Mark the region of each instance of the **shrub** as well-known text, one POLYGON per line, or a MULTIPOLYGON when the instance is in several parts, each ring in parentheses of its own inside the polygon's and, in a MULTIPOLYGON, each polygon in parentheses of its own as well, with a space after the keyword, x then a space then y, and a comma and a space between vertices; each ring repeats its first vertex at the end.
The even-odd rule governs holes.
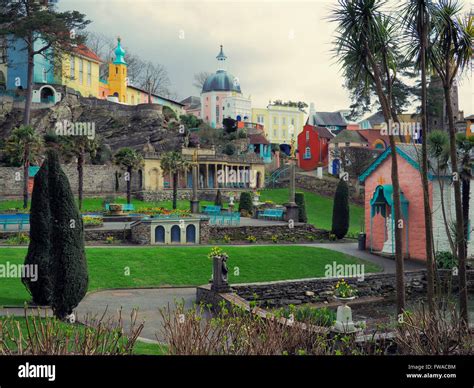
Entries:
POLYGON ((226 234, 225 236, 224 234, 224 239, 223 237, 225 243, 229 243, 231 242, 231 238, 230 236, 226 234))
POLYGON ((246 240, 250 243, 255 243, 257 240, 258 239, 254 236, 252 235, 248 235, 250 236, 247 236, 246 240))
POLYGON ((435 256, 437 267, 440 269, 452 269, 457 266, 457 261, 456 259, 450 251, 438 251, 440 252, 436 252, 435 256))
POLYGON ((57 153, 53 151, 48 151, 48 164, 49 172, 48 176, 49 198, 51 218, 56 221, 51 223, 51 243, 50 264, 53 289, 51 304, 54 313, 58 318, 63 319, 73 311, 86 294, 88 285, 87 265, 84 246, 84 237, 82 217, 76 205, 67 177, 60 166, 57 153))
POLYGON ((105 242, 108 244, 112 244, 116 242, 116 240, 114 236, 108 236, 107 238, 106 236, 105 242))
POLYGON ((271 239, 274 243, 277 243, 278 241, 278 237, 277 235, 273 235, 272 234, 271 239))
POLYGON ((242 211, 243 210, 247 211, 248 214, 252 214, 253 208, 252 200, 252 196, 250 192, 242 192, 240 196, 239 205, 239 213, 240 211, 243 216, 242 211))
POLYGON ((214 204, 217 206, 223 207, 221 206, 223 206, 222 195, 220 190, 218 188, 216 195, 214 204))
POLYGON ((277 315, 281 315, 288 319, 292 314, 296 321, 307 323, 317 326, 329 327, 333 325, 336 319, 336 313, 332 310, 326 307, 318 308, 307 306, 296 308, 291 305, 281 311, 277 312, 277 315))
POLYGON ((236 149, 234 145, 235 144, 229 143, 225 145, 222 151, 222 153, 230 156, 235 154, 236 150, 236 149))
POLYGON ((347 184, 342 178, 339 182, 335 193, 333 209, 332 226, 332 232, 338 239, 342 239, 347 233, 349 229, 349 192, 347 184))
POLYGON ((29 236, 25 233, 18 233, 13 236, 12 236, 5 240, 5 243, 9 245, 22 245, 27 244, 31 241, 30 240, 29 236))
POLYGON ((163 106, 163 114, 166 120, 168 121, 171 119, 177 119, 177 115, 176 114, 171 108, 167 106, 163 106))
POLYGON ((304 193, 298 192, 296 193, 295 194, 295 201, 298 206, 298 221, 300 222, 307 223, 307 217, 305 204, 305 200, 304 193))
POLYGON ((103 225, 103 219, 102 217, 92 216, 83 216, 83 219, 84 227, 98 227, 103 225))
POLYGON ((34 303, 40 305, 47 305, 51 302, 52 284, 51 274, 49 268, 50 264, 51 238, 51 222, 52 218, 50 210, 49 190, 48 186, 49 164, 49 159, 46 159, 37 173, 34 178, 34 185, 31 202, 30 223, 30 242, 24 264, 27 265, 36 265, 38 269, 37 279, 33 282, 30 278, 26 277, 22 278, 23 283, 31 295, 34 303))

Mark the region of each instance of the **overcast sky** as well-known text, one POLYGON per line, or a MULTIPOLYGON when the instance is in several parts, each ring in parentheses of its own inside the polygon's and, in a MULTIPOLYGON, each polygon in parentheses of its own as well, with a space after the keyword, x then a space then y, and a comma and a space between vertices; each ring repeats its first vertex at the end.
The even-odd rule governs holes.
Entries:
MULTIPOLYGON (((167 68, 172 84, 171 88, 181 98, 200 94, 192 84, 194 74, 201 71, 214 72, 217 68, 216 56, 221 43, 228 58, 226 62, 227 70, 239 79, 243 94, 251 95, 253 107, 265 107, 269 100, 300 100, 309 103, 314 102, 317 110, 326 111, 345 109, 350 105, 348 93, 344 88, 340 69, 331 52, 334 33, 334 24, 327 21, 328 12, 337 0, 283 1, 219 1, 107 0, 59 0, 59 9, 79 10, 92 21, 88 29, 115 37, 120 35, 125 48, 145 59, 160 63, 167 68)), ((460 108, 467 114, 474 114, 473 97, 473 82, 469 72, 469 77, 464 77, 460 86, 460 108)))

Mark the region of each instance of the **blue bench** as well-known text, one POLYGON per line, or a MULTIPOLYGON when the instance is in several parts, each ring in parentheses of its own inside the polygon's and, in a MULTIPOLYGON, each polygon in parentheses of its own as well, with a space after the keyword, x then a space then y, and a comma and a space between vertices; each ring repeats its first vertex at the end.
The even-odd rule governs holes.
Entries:
POLYGON ((259 218, 274 220, 281 220, 283 216, 283 210, 281 209, 265 209, 264 212, 259 214, 259 218))
POLYGON ((10 225, 16 225, 18 228, 18 230, 23 230, 23 225, 28 225, 29 223, 29 215, 27 214, 21 214, 19 215, 13 214, 11 215, 0 215, 0 225, 3 225, 3 230, 7 230, 7 226, 10 225))
POLYGON ((209 215, 214 214, 219 215, 221 211, 221 206, 209 205, 208 205, 204 207, 203 211, 204 213, 209 215))
POLYGON ((219 214, 210 214, 210 224, 213 225, 239 225, 240 223, 240 213, 238 212, 223 212, 219 214))

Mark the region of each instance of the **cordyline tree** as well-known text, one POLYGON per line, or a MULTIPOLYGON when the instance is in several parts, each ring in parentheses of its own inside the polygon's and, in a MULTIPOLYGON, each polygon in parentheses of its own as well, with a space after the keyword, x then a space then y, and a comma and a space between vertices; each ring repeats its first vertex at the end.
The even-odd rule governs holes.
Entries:
POLYGON ((83 194, 84 170, 85 159, 87 154, 93 159, 94 158, 100 145, 98 139, 95 137, 92 139, 86 136, 68 136, 64 137, 61 137, 63 151, 66 155, 73 156, 77 159, 78 183, 78 200, 79 210, 82 210, 83 194))
POLYGON ((143 166, 144 162, 142 155, 133 149, 127 147, 123 147, 117 151, 117 152, 114 156, 114 163, 126 171, 125 177, 127 186, 127 203, 130 204, 131 202, 131 187, 132 175, 133 171, 138 169, 143 166))
POLYGON ((467 66, 473 54, 474 20, 472 16, 465 19, 461 16, 462 7, 457 0, 439 0, 435 5, 432 16, 433 24, 433 33, 431 49, 429 51, 429 60, 442 81, 448 121, 449 135, 450 160, 453 177, 454 194, 456 218, 456 244, 459 270, 460 314, 464 322, 468 325, 468 303, 466 277, 466 258, 467 254, 465 241, 466 237, 463 222, 463 215, 461 193, 461 186, 456 145, 456 132, 451 95, 452 88, 456 78, 461 75, 463 71, 467 66))
MULTIPOLYGON (((335 41, 335 53, 342 67, 347 85, 360 88, 368 93, 375 88, 376 92, 386 123, 393 122, 400 124, 393 102, 392 88, 397 79, 397 68, 400 55, 397 48, 399 44, 396 33, 396 27, 392 18, 382 13, 381 7, 386 5, 386 0, 338 0, 339 5, 334 9, 330 20, 337 23, 337 35, 335 41)), ((398 221, 402 219, 400 200, 400 188, 398 176, 398 166, 395 140, 394 135, 389 136, 392 163, 391 172, 391 177, 393 188, 393 202, 395 217, 395 248, 397 299, 397 310, 399 314, 403 312, 405 305, 404 272, 404 266, 402 246, 402 230, 398 221)))
MULTIPOLYGON (((88 25, 90 21, 84 19, 85 15, 75 11, 58 12, 52 3, 34 0, 0 0, 0 37, 7 38, 7 42, 17 40, 24 43, 28 61, 26 87, 26 97, 23 124, 27 126, 30 122, 31 105, 34 76, 34 57, 40 55, 54 62, 64 54, 72 51, 75 45, 83 42, 83 38, 78 33, 88 25)), ((20 84, 24 85, 22 79, 20 84)))
MULTIPOLYGON (((161 167, 164 173, 171 174, 173 182, 172 184, 173 190, 173 209, 177 209, 177 198, 178 180, 178 176, 179 172, 186 171, 189 167, 189 161, 185 160, 180 152, 174 151, 163 153, 160 161, 161 167)), ((195 181, 194 184, 198 184, 195 181)))
POLYGON ((434 8, 432 0, 409 0, 401 7, 401 20, 407 40, 407 56, 410 61, 414 61, 417 70, 419 70, 421 77, 421 116, 422 138, 421 168, 420 173, 423 192, 424 216, 425 228, 425 240, 427 275, 427 296, 428 306, 430 311, 434 311, 434 297, 435 269, 432 214, 429 197, 428 170, 428 157, 427 140, 428 136, 427 87, 427 72, 429 69, 427 58, 427 53, 431 47, 429 37, 432 31, 431 19, 434 8))
POLYGON ((7 140, 6 148, 7 154, 21 162, 23 169, 23 207, 25 210, 28 206, 29 193, 28 192, 29 167, 31 162, 34 162, 39 156, 43 144, 42 139, 32 126, 21 126, 13 130, 10 136, 7 140))

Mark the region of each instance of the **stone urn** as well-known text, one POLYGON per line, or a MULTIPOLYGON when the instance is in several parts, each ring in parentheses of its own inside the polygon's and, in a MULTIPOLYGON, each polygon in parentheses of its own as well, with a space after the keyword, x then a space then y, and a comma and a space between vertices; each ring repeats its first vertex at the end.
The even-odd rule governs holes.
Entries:
POLYGON ((336 296, 334 297, 342 303, 337 309, 336 321, 333 329, 337 332, 342 333, 353 333, 357 331, 354 323, 352 319, 352 313, 351 308, 346 304, 350 301, 354 300, 357 296, 346 297, 342 297, 336 296))
POLYGON ((123 214, 122 209, 122 205, 120 204, 109 204, 109 211, 110 215, 121 215, 123 214))
POLYGON ((260 196, 255 194, 254 193, 253 200, 253 204, 254 206, 258 206, 260 204, 259 200, 260 202, 260 196))

